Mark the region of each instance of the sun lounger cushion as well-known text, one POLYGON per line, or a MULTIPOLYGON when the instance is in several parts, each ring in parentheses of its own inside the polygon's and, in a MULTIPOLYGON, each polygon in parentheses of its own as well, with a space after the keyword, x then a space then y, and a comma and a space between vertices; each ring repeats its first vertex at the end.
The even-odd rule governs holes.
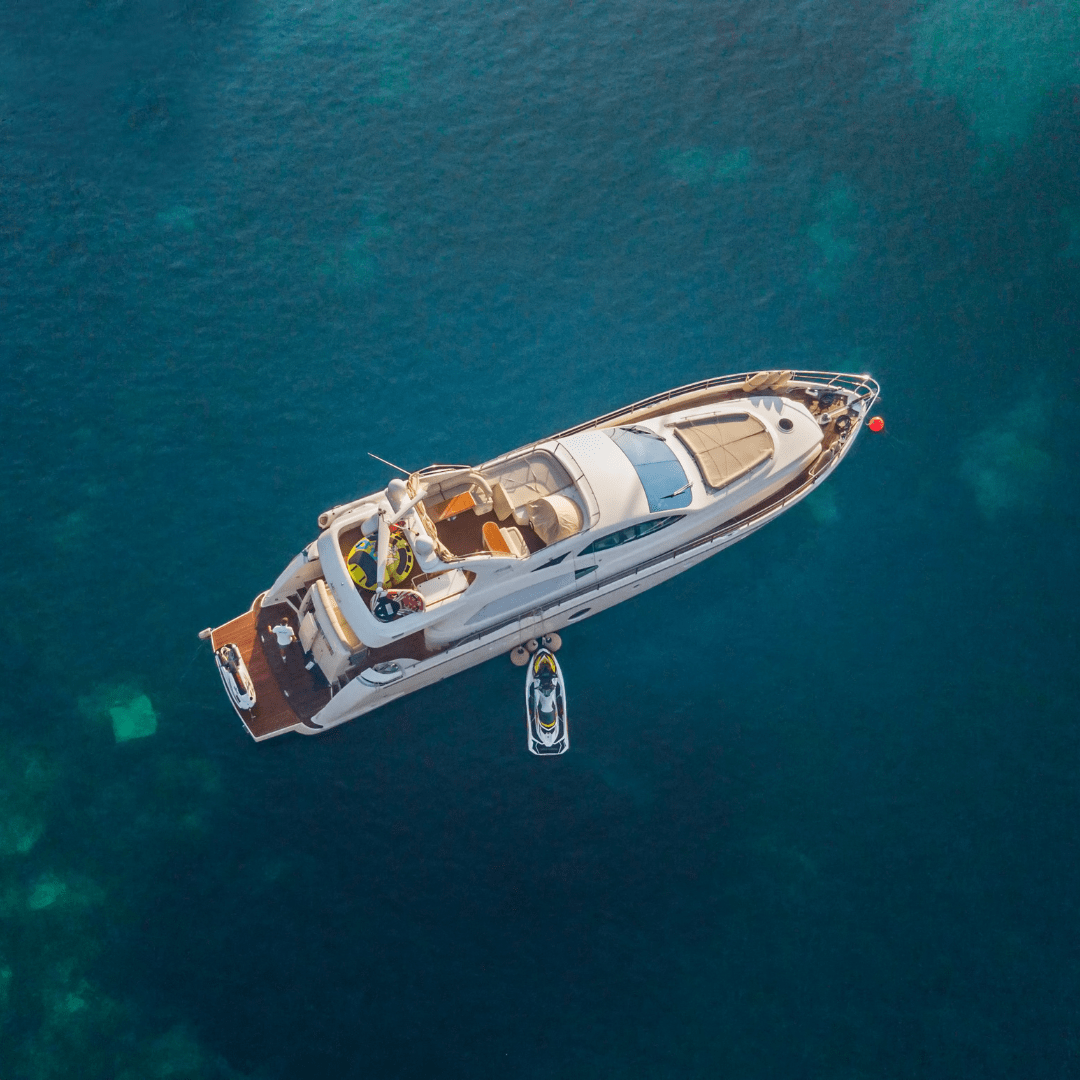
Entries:
POLYGON ((706 484, 713 489, 719 489, 735 481, 772 456, 773 450, 772 441, 762 421, 745 413, 700 418, 677 424, 674 429, 678 437, 692 454, 706 484))

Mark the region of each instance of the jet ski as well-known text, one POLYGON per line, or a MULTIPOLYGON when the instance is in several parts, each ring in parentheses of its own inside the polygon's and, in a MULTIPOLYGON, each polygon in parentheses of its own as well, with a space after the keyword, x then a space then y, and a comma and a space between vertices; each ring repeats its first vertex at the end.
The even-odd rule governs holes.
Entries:
POLYGON ((214 651, 214 658, 229 698, 238 709, 248 711, 254 708, 256 701, 256 691, 248 670, 237 646, 232 643, 226 643, 214 651))
POLYGON ((526 697, 528 748, 534 755, 561 755, 569 749, 569 741, 565 689, 562 672, 553 651, 541 646, 531 657, 527 667, 526 680, 526 697))

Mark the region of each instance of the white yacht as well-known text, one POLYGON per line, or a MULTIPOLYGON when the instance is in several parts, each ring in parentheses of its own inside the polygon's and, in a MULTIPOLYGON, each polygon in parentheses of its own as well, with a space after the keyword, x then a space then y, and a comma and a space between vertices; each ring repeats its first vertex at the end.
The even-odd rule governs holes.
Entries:
POLYGON ((704 380, 647 399, 475 466, 433 465, 319 516, 320 535, 299 553, 245 614, 208 632, 231 703, 256 741, 293 731, 316 735, 543 635, 549 635, 681 573, 766 524, 821 484, 849 451, 880 391, 870 376, 804 371, 761 371, 704 380))

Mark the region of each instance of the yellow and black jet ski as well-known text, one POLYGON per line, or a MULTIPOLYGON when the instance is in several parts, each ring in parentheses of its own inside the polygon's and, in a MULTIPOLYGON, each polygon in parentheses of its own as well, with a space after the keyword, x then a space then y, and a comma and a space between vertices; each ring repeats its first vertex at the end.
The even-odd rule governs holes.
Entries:
POLYGON ((534 754, 543 756, 565 753, 569 748, 569 741, 565 687, 562 672, 554 653, 546 647, 540 647, 530 658, 526 673, 526 702, 528 737, 528 749, 534 754))

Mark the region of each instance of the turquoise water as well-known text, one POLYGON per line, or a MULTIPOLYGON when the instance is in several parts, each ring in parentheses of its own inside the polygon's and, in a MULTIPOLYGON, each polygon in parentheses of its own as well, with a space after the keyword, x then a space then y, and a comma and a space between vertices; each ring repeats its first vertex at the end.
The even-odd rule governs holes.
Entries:
POLYGON ((522 6, 208 0, 61 2, 0 11, 0 307, 4 636, 0 766, 0 1076, 21 1078, 588 1077, 1068 1077, 1078 1070, 1076 619, 1077 304, 1080 241, 1076 3, 780 4, 543 2, 522 6), (675 384, 760 366, 869 370, 882 382, 886 436, 865 435, 827 486, 743 545, 563 635, 574 749, 557 760, 526 753, 520 671, 498 660, 321 738, 252 743, 230 709, 197 630, 241 613, 315 531, 319 511, 386 482, 367 450, 409 466, 482 459, 675 384))

